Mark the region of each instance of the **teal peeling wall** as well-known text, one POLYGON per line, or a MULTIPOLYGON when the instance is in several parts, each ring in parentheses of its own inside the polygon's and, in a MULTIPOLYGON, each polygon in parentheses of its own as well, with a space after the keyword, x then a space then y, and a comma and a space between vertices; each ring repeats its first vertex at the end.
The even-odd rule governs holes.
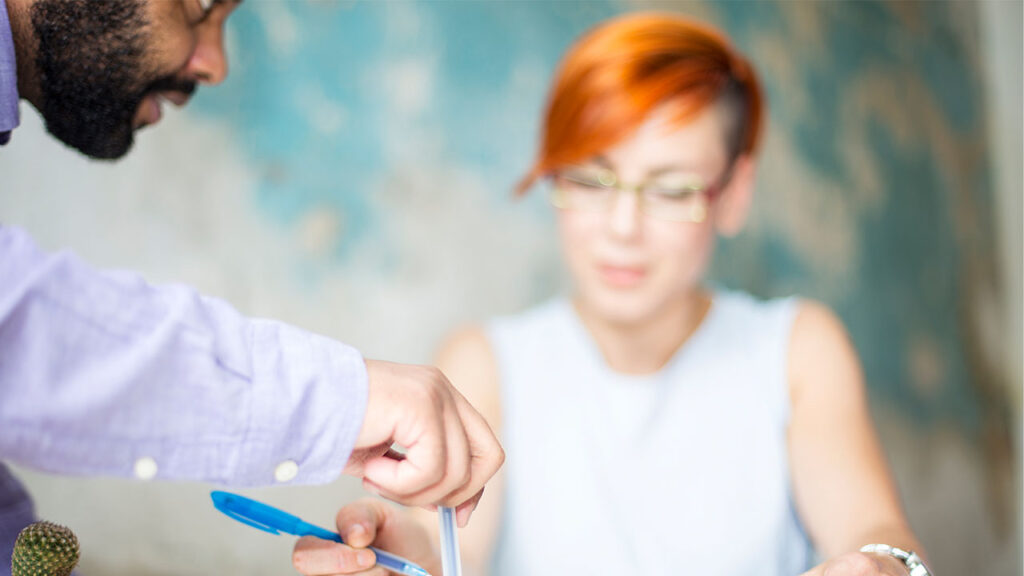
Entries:
MULTIPOLYGON (((976 434, 985 411, 964 346, 973 337, 963 315, 971 283, 989 284, 991 265, 968 266, 966 259, 992 260, 991 198, 984 146, 976 19, 961 3, 862 3, 726 2, 638 4, 699 14, 722 27, 761 69, 769 98, 771 128, 791 142, 784 151, 766 143, 757 208, 773 205, 745 237, 723 244, 714 275, 716 280, 766 296, 796 292, 825 300, 842 315, 863 358, 875 401, 897 403, 922 426, 949 420, 976 434), (848 248, 815 256, 814 235, 830 236, 829 219, 814 218, 813 211, 824 211, 853 233, 848 248), (852 94, 872 82, 882 87, 875 97, 860 95, 861 108, 851 107, 852 94), (847 155, 853 125, 864 154, 854 162, 847 155), (873 193, 860 191, 865 168, 874 175, 873 193), (793 174, 773 178, 780 155, 793 174), (790 226, 806 228, 795 238, 779 231, 790 226), (794 220, 779 213, 812 213, 794 220), (805 188, 795 195, 785 187, 805 188)), ((338 211, 348 224, 332 245, 333 265, 343 269, 352 256, 350 248, 375 234, 386 215, 366 201, 370 190, 395 169, 389 125, 445 164, 461 164, 491 185, 478 190, 493 203, 508 203, 508 191, 529 161, 549 75, 570 40, 595 23, 625 9, 617 2, 436 2, 291 2, 272 10, 255 2, 238 10, 231 23, 235 36, 232 77, 221 89, 203 91, 195 103, 197 112, 230 122, 261 179, 253 198, 268 219, 287 229, 313 208, 338 211), (431 98, 412 114, 395 118, 394 99, 382 98, 376 79, 406 60, 411 74, 425 75, 431 98)), ((318 276, 298 260, 293 271, 315 284, 318 276)), ((416 82, 403 83, 400 68, 391 90, 418 90, 416 82)), ((554 290, 551 279, 534 270, 530 277, 554 290)), ((543 205, 533 203, 538 220, 546 218, 543 205)))
MULTIPOLYGON (((828 302, 843 316, 863 360, 882 440, 912 522, 939 574, 1020 574, 1020 526, 1007 524, 1019 504, 1006 418, 1007 395, 990 350, 1000 345, 995 257, 976 2, 607 2, 510 1, 506 2, 246 0, 227 22, 231 75, 221 87, 201 89, 189 108, 166 111, 159 127, 142 131, 132 155, 116 165, 88 161, 49 138, 31 107, 22 105, 22 125, 0 155, 0 219, 24 227, 47 249, 71 249, 98 267, 137 270, 153 283, 182 282, 227 300, 249 315, 277 318, 355 345, 372 358, 428 363, 439 339, 455 325, 524 308, 562 287, 551 213, 539 191, 516 203, 509 191, 530 161, 550 75, 561 53, 584 29, 627 8, 654 7, 684 11, 724 27, 761 70, 770 100, 770 122, 762 150, 753 218, 740 238, 722 242, 713 273, 716 281, 765 296, 799 293, 828 302)), ((240 525, 194 522, 209 511, 209 486, 58 477, 21 470, 43 516, 72 525, 83 541, 83 573, 112 575, 286 574, 290 571, 291 539, 266 537, 240 525)), ((328 526, 338 505, 363 496, 358 482, 345 478, 327 486, 260 490, 258 497, 328 526)))

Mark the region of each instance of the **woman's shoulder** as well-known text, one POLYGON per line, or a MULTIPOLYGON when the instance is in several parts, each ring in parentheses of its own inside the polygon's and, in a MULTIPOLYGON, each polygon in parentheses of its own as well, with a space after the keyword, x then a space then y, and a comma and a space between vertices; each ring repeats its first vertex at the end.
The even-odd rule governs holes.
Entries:
POLYGON ((536 340, 538 334, 545 334, 570 311, 568 301, 563 298, 553 298, 516 313, 496 316, 482 323, 466 325, 451 332, 443 341, 438 357, 440 362, 451 358, 474 357, 494 358, 495 348, 506 340, 536 340))
POLYGON ((726 289, 714 289, 713 294, 714 305, 720 314, 746 326, 763 322, 773 322, 781 324, 784 329, 786 325, 791 325, 803 307, 814 302, 797 295, 790 295, 778 297, 764 298, 743 291, 726 289))
POLYGON ((500 402, 498 390, 499 373, 495 354, 482 326, 478 325, 469 325, 453 331, 442 343, 436 357, 436 364, 451 382, 484 417, 496 430, 500 422, 500 402))
POLYGON ((820 301, 797 294, 783 296, 764 298, 740 290, 716 289, 714 293, 714 300, 716 305, 736 315, 755 316, 785 316, 793 327, 816 335, 822 332, 835 332, 842 329, 842 322, 834 311, 826 304, 820 301))
POLYGON ((827 344, 831 353, 844 346, 848 339, 843 323, 836 313, 825 303, 798 295, 769 298, 762 298, 742 291, 720 290, 715 292, 715 303, 724 325, 760 341, 767 337, 774 341, 781 341, 791 357, 795 357, 798 364, 809 355, 813 356, 813 350, 827 344))
POLYGON ((491 354, 485 325, 470 324, 458 328, 447 335, 442 342, 437 355, 438 363, 445 363, 445 360, 465 356, 475 356, 482 353, 487 355, 491 354))
POLYGON ((821 359, 832 360, 856 356, 850 337, 839 315, 823 302, 806 298, 799 301, 795 309, 790 341, 790 351, 797 367, 807 364, 817 365, 821 359), (804 362, 810 359, 816 360, 813 362, 804 362))

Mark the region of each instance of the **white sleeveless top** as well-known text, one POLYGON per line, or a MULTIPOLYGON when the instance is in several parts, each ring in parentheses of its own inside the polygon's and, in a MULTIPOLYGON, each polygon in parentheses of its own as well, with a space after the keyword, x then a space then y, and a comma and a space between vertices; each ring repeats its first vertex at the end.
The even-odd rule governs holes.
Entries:
POLYGON ((502 392, 506 483, 503 519, 493 569, 500 576, 605 575, 794 576, 809 568, 813 552, 794 512, 791 496, 786 441, 789 405, 786 360, 788 341, 797 306, 795 299, 760 302, 745 294, 719 291, 701 325, 659 373, 642 376, 625 375, 611 371, 568 300, 557 299, 514 317, 493 320, 487 331, 498 362, 502 392))

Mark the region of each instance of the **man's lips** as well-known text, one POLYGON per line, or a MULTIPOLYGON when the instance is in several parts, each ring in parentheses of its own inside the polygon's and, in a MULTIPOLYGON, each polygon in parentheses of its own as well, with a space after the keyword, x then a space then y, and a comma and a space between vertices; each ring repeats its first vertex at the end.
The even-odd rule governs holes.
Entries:
POLYGON ((158 93, 162 98, 167 100, 179 107, 184 106, 189 100, 191 96, 185 93, 177 91, 163 91, 158 93))
POLYGON ((190 100, 190 95, 177 91, 160 91, 147 94, 140 103, 137 109, 133 122, 133 127, 136 129, 158 123, 162 116, 161 105, 161 101, 166 100, 179 107, 183 106, 190 100))
POLYGON ((133 128, 137 129, 157 123, 160 119, 162 115, 160 107, 159 97, 155 94, 148 94, 141 101, 136 111, 133 121, 133 128))

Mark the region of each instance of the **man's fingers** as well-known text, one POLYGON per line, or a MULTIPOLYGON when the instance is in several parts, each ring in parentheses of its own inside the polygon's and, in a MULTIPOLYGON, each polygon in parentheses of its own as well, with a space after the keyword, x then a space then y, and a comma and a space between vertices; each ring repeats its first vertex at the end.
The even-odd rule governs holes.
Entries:
MULTIPOLYGON (((415 492, 402 492, 395 489, 394 484, 388 485, 377 482, 377 478, 368 473, 363 485, 380 496, 411 506, 421 506, 436 503, 447 497, 454 492, 460 491, 470 481, 472 472, 472 457, 469 445, 469 441, 453 405, 444 418, 445 429, 445 457, 443 474, 424 488, 415 492)), ((434 456, 418 445, 408 448, 401 461, 392 461, 380 465, 380 469, 393 468, 386 473, 394 477, 423 477, 420 472, 434 456)))
POLYGON ((421 386, 401 401, 410 403, 402 410, 394 425, 392 441, 406 448, 405 458, 398 460, 386 455, 368 460, 363 465, 364 479, 390 493, 408 496, 419 493, 442 480, 446 474, 447 452, 446 424, 442 417, 445 407, 444 391, 431 390, 428 386, 421 386))
POLYGON ((460 508, 459 522, 462 526, 475 507, 482 487, 503 464, 504 453, 486 421, 436 368, 405 366, 367 360, 371 391, 365 422, 356 446, 361 449, 394 443, 405 447, 404 458, 397 458, 393 452, 358 453, 364 458, 345 470, 361 475, 366 488, 386 498, 408 505, 420 506, 439 503, 460 508))
POLYGON ((432 379, 422 384, 418 393, 405 400, 413 403, 406 408, 413 417, 396 422, 393 441, 405 447, 404 459, 398 460, 387 456, 370 461, 364 464, 365 477, 383 496, 396 499, 403 504, 414 505, 436 502, 464 485, 471 476, 471 459, 469 442, 460 419, 455 397, 457 393, 439 371, 427 372, 432 379))
MULTIPOLYGON (((445 431, 446 459, 444 463, 444 474, 437 482, 414 494, 404 496, 409 505, 420 505, 438 502, 452 493, 461 489, 471 478, 471 457, 468 438, 458 414, 453 397, 449 396, 445 412, 443 416, 445 431)), ((406 463, 422 467, 424 458, 430 458, 429 454, 412 449, 406 452, 406 463)))
POLYGON ((422 451, 429 456, 420 456, 418 450, 414 458, 407 452, 405 458, 401 460, 385 457, 374 458, 364 464, 364 485, 375 487, 377 493, 400 503, 409 505, 416 501, 416 495, 444 479, 444 470, 446 449, 436 434, 433 438, 424 438, 420 441, 431 446, 422 446, 422 451))
MULTIPOLYGON (((484 485, 500 468, 504 461, 504 452, 487 422, 469 403, 462 395, 445 381, 450 391, 448 411, 444 416, 446 431, 446 474, 434 484, 416 493, 400 492, 390 486, 379 483, 367 473, 366 487, 381 496, 411 506, 423 506, 435 504, 457 507, 460 511, 457 515, 459 525, 464 526, 475 508, 484 485)), ((425 463, 424 459, 432 457, 425 451, 419 450, 420 446, 413 446, 406 452, 404 461, 399 464, 393 461, 388 464, 396 469, 392 474, 401 474, 400 466, 405 463, 413 468, 405 474, 414 475, 425 463)))
MULTIPOLYGON (((449 494, 441 501, 442 505, 457 507, 465 516, 466 522, 476 505, 485 484, 498 471, 503 464, 505 456, 501 446, 486 420, 456 391, 456 406, 459 412, 461 422, 469 442, 470 460, 470 479, 457 490, 449 494), (467 508, 463 505, 472 501, 472 505, 467 508), (468 509, 468 513, 462 511, 468 509)), ((460 516, 459 526, 464 526, 460 516)))
POLYGON ((393 452, 388 442, 383 442, 375 446, 360 448, 354 448, 344 469, 344 473, 353 476, 362 477, 364 473, 364 468, 365 462, 381 457, 392 457, 393 452))
POLYGON ((478 505, 485 489, 481 489, 478 493, 468 500, 459 505, 456 509, 456 522, 458 527, 462 528, 466 527, 473 512, 478 505))
POLYGON ((320 539, 310 536, 306 536, 299 539, 294 547, 292 559, 293 565, 298 572, 306 576, 321 576, 337 574, 356 574, 369 569, 375 564, 375 556, 372 551, 365 549, 357 550, 340 543, 320 539))

